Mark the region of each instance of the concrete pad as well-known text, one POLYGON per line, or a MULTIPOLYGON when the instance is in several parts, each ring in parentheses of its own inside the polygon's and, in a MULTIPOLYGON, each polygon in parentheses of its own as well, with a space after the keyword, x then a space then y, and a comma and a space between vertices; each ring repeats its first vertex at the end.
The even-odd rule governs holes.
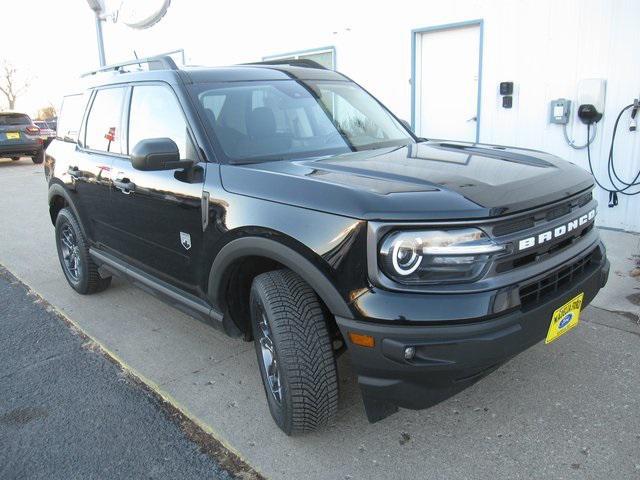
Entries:
MULTIPOLYGON (((0 262, 47 299, 131 368, 200 422, 215 431, 218 438, 235 448, 251 465, 271 478, 358 478, 377 479, 400 478, 565 478, 593 478, 626 479, 640 476, 640 327, 630 318, 590 306, 584 313, 581 327, 551 345, 538 344, 464 392, 432 409, 421 411, 404 410, 372 426, 366 419, 347 355, 339 359, 341 395, 337 419, 328 427, 309 436, 290 438, 280 432, 269 417, 252 345, 227 337, 133 287, 117 281, 104 293, 82 297, 67 286, 58 264, 46 203, 46 189, 41 166, 20 162, 7 168, 0 162, 0 262)), ((634 283, 612 283, 602 292, 622 298, 634 291, 634 283)), ((618 239, 616 235, 609 246, 610 258, 617 258, 618 239)))
POLYGON ((607 254, 611 264, 611 271, 607 287, 599 293, 592 304, 607 310, 617 312, 626 312, 632 314, 640 323, 640 276, 632 277, 629 272, 640 265, 640 235, 612 230, 601 229, 600 233, 607 248, 607 254))

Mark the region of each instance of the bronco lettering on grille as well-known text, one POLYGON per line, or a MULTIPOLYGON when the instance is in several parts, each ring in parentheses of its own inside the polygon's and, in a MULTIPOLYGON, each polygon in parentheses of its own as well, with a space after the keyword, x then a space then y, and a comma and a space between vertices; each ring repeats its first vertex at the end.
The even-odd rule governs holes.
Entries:
POLYGON ((580 227, 592 221, 597 213, 594 208, 587 213, 575 219, 564 224, 559 225, 553 229, 542 232, 535 236, 528 237, 523 239, 518 242, 518 252, 544 243, 563 236, 572 231, 576 230, 580 227))

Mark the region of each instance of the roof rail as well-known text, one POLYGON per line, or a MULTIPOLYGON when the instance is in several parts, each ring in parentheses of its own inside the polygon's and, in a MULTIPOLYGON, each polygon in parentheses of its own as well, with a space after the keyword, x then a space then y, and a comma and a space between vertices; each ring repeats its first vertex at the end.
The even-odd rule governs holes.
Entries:
POLYGON ((121 71, 122 68, 126 66, 147 64, 149 70, 179 70, 178 66, 170 55, 178 53, 181 53, 184 61, 184 50, 180 49, 148 57, 132 59, 124 62, 117 63, 102 67, 98 69, 84 73, 80 77, 85 77, 99 73, 112 72, 116 73, 121 71))
POLYGON ((242 64, 243 65, 287 65, 291 66, 308 68, 319 69, 327 70, 327 68, 315 61, 308 59, 276 59, 272 60, 268 60, 259 62, 253 62, 242 64))

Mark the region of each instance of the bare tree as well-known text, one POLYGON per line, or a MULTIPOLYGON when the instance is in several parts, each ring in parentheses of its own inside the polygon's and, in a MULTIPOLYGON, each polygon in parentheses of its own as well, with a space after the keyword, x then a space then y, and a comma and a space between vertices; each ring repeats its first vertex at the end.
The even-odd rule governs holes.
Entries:
POLYGON ((13 110, 18 96, 25 92, 29 86, 28 80, 21 80, 18 75, 18 70, 10 63, 4 60, 0 69, 0 91, 6 96, 9 110, 13 110))
POLYGON ((57 116, 57 111, 55 107, 51 104, 50 105, 39 109, 37 113, 37 120, 47 120, 53 118, 57 116))

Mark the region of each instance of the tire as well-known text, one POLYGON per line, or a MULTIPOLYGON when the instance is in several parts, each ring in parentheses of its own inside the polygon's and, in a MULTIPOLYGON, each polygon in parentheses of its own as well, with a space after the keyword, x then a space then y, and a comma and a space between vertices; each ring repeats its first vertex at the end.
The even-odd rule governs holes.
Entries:
POLYGON ((88 242, 84 236, 77 220, 71 211, 67 208, 63 208, 58 214, 55 224, 55 234, 59 260, 64 274, 70 286, 80 294, 92 294, 106 289, 111 284, 111 277, 102 279, 98 272, 98 266, 94 263, 89 254, 88 242), (64 258, 69 258, 70 265, 64 258), (73 264, 76 268, 71 268, 73 264))
POLYGON ((36 164, 42 164, 44 160, 44 151, 40 152, 34 156, 31 157, 33 163, 36 164))
POLYGON ((14 161, 19 161, 21 157, 11 157, 11 160, 14 161))
MULTIPOLYGON (((338 399, 338 385, 336 365, 326 320, 319 302, 313 290, 298 276, 290 270, 278 270, 259 275, 253 281, 250 297, 250 305, 252 328, 259 368, 271 414, 278 427, 289 436, 312 431, 327 423, 336 414, 338 399), (267 363, 264 359, 265 326, 270 335, 272 351, 276 362, 277 382, 269 382, 267 363)), ((272 368, 271 381, 275 380, 272 368)))

